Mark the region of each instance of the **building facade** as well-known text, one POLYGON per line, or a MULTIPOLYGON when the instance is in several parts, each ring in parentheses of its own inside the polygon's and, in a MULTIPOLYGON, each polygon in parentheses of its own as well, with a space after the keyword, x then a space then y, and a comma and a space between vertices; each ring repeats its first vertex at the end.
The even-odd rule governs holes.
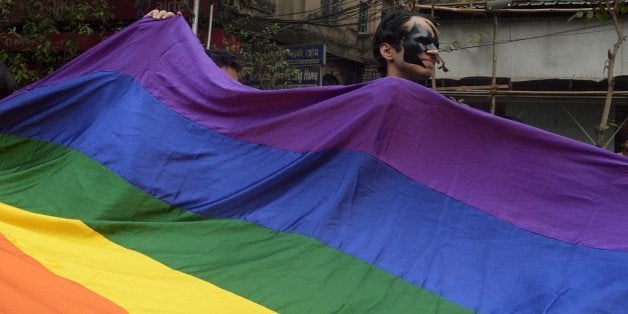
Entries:
MULTIPOLYGON (((607 92, 607 68, 608 50, 612 49, 618 38, 612 20, 597 21, 568 20, 576 12, 571 4, 560 7, 534 7, 527 11, 516 12, 520 7, 515 3, 510 5, 513 12, 504 12, 495 18, 491 15, 481 18, 471 14, 453 14, 443 10, 440 28, 445 49, 441 54, 449 71, 437 73, 438 88, 442 93, 484 110, 489 111, 491 95, 495 96, 497 113, 552 132, 587 143, 592 143, 595 138, 595 128, 600 122, 607 92), (498 87, 492 91, 490 87, 494 70, 498 87), (454 42, 458 44, 458 49, 446 51, 454 42), (565 12, 551 12, 551 8, 565 10, 565 12), (496 44, 492 45, 494 31, 496 44), (545 14, 533 10, 546 10, 545 14)), ((607 132, 610 136, 617 131, 617 138, 628 135, 628 129, 625 123, 628 113, 628 46, 624 43, 617 53, 614 65, 615 91, 609 116, 612 125, 607 132)), ((620 28, 625 36, 628 30, 625 20, 620 20, 620 28)), ((610 150, 618 150, 617 144, 610 141, 606 147, 610 150)))
MULTIPOLYGON (((601 1, 547 0, 503 0, 462 2, 451 0, 418 1, 382 0, 199 0, 199 18, 204 23, 197 34, 204 45, 209 37, 214 44, 222 42, 226 35, 220 24, 220 17, 226 12, 255 18, 260 24, 277 23, 281 28, 275 39, 280 45, 324 47, 324 57, 319 64, 306 64, 309 77, 319 76, 312 84, 326 85, 359 83, 379 78, 372 53, 372 36, 381 18, 382 12, 395 8, 409 8, 435 16, 440 30, 441 55, 445 66, 436 70, 434 81, 426 85, 462 103, 590 144, 595 136, 595 128, 600 122, 608 85, 606 67, 608 52, 617 40, 616 28, 609 18, 585 22, 569 18, 577 11, 600 6, 601 1), (209 36, 207 25, 211 10, 215 23, 209 36)), ((614 66, 615 89, 608 121, 612 122, 606 133, 628 136, 628 129, 625 122, 628 118, 628 43, 624 42, 617 54, 614 66)), ((195 0, 108 0, 113 8, 114 20, 132 23, 154 8, 185 12, 184 16, 191 22, 195 0)), ((628 31, 625 15, 619 18, 619 29, 625 37, 628 31)), ((92 36, 79 49, 87 49, 103 37, 92 36)), ((607 150, 618 149, 610 141, 607 150)))
MULTIPOLYGON (((606 65, 608 52, 617 40, 616 30, 611 20, 596 21, 568 20, 578 10, 596 7, 599 3, 566 0, 548 1, 537 0, 485 1, 467 3, 448 1, 425 2, 373 0, 310 0, 288 1, 267 1, 274 10, 267 18, 275 18, 287 26, 277 39, 284 44, 325 44, 328 59, 322 70, 323 84, 351 84, 378 78, 372 54, 371 38, 381 18, 381 12, 396 7, 410 7, 436 17, 440 31, 441 54, 448 72, 438 68, 432 86, 440 92, 465 104, 506 117, 587 143, 595 142, 595 128, 600 122, 607 91, 606 65), (494 71, 496 84, 492 84, 494 71)), ((617 54, 614 67, 615 91, 609 116, 610 128, 606 133, 628 136, 628 129, 625 122, 628 117, 628 44, 623 44, 617 54)), ((620 28, 626 36, 628 29, 624 17, 620 16, 620 28)), ((605 148, 612 150, 617 148, 611 140, 605 148)))

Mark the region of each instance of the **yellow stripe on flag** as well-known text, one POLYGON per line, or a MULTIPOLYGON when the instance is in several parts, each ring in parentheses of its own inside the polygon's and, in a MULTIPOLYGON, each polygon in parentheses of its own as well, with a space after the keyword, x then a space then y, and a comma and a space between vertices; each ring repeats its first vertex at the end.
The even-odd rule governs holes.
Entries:
POLYGON ((117 304, 130 312, 199 313, 271 313, 269 309, 193 276, 172 269, 142 254, 113 243, 78 220, 66 219, 32 213, 0 202, 0 232, 18 248, 38 261, 55 274, 76 282, 117 304))

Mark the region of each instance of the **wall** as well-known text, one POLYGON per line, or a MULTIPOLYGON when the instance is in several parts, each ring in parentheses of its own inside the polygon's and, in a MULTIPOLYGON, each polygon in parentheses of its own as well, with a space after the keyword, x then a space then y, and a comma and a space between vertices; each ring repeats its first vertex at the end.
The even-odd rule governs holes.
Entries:
MULTIPOLYGON (((498 29, 498 41, 507 42, 498 46, 497 77, 509 77, 516 81, 532 79, 561 78, 603 80, 606 75, 603 71, 608 49, 612 48, 617 37, 612 25, 602 26, 596 22, 589 23, 586 30, 572 31, 583 27, 582 21, 572 21, 567 23, 567 17, 551 18, 534 18, 529 17, 509 20, 501 19, 498 29)), ((437 77, 458 79, 473 76, 491 76, 492 66, 492 18, 478 18, 473 20, 457 21, 442 21, 440 41, 443 48, 455 40, 464 40, 467 36, 484 31, 491 34, 481 42, 487 46, 460 50, 448 53, 443 51, 442 56, 451 72, 444 73, 438 70, 437 77)), ((615 76, 628 75, 628 44, 624 43, 615 61, 615 76)), ((623 28, 624 34, 628 33, 628 27, 624 21, 623 28)))
MULTIPOLYGON (((300 44, 323 43, 327 45, 328 53, 358 62, 363 62, 370 59, 370 46, 371 38, 370 34, 358 34, 356 25, 343 26, 299 25, 299 26, 288 28, 283 33, 287 38, 281 38, 286 44, 300 44)), ((321 7, 321 0, 313 0, 279 1, 273 1, 276 8, 274 17, 286 20, 310 20, 321 16, 322 12, 321 7)), ((369 20, 367 24, 367 31, 373 32, 379 22, 379 13, 381 5, 371 5, 368 10, 369 20)), ((339 24, 358 23, 358 17, 357 10, 352 10, 340 17, 339 24)), ((360 0, 343 0, 341 3, 341 10, 350 8, 359 4, 360 0)), ((325 20, 319 19, 315 23, 325 23, 325 20)))
MULTIPOLYGON (((599 124, 601 113, 601 104, 568 103, 558 104, 550 99, 544 100, 539 100, 524 104, 511 104, 506 109, 506 114, 510 116, 520 118, 523 123, 588 144, 594 144, 589 137, 595 139, 595 131, 594 126, 599 124), (583 133, 583 128, 588 134, 583 133)), ((614 110, 612 110, 608 120, 614 121, 614 110)), ((612 140, 606 149, 613 150, 614 146, 612 140)))

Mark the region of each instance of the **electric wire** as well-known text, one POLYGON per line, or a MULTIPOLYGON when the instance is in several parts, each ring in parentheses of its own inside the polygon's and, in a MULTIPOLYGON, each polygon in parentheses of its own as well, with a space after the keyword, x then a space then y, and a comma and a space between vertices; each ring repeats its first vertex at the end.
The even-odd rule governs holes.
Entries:
MULTIPOLYGON (((613 25, 609 22, 610 23, 590 26, 585 26, 578 28, 551 33, 529 37, 515 39, 505 40, 494 42, 498 45, 505 44, 522 41, 542 38, 546 37, 550 37, 558 35, 569 36, 582 34, 573 32, 578 32, 584 30, 596 28, 612 26, 608 29, 611 30, 613 25)), ((454 51, 475 48, 494 45, 491 41, 490 43, 486 43, 469 46, 457 48, 452 50, 454 51)), ((599 31, 593 31, 596 32, 600 32, 605 30, 601 30, 599 31)), ((450 45, 453 43, 444 43, 450 45)))
MULTIPOLYGON (((321 3, 321 7, 320 7, 313 9, 303 11, 287 13, 275 15, 269 16, 273 18, 279 17, 292 15, 303 14, 311 14, 324 11, 322 4, 321 3)), ((338 2, 344 6, 345 5, 349 3, 352 3, 357 1, 361 3, 362 2, 366 2, 363 0, 349 0, 347 1, 338 2)), ((377 1, 379 0, 374 0, 377 1)))
MULTIPOLYGON (((381 0, 376 0, 365 2, 372 6, 382 4, 382 10, 376 10, 368 14, 366 20, 360 21, 359 16, 361 12, 361 4, 365 1, 359 0, 351 0, 340 3, 342 9, 337 12, 333 12, 329 14, 317 16, 309 16, 300 20, 289 20, 275 18, 281 16, 305 13, 315 14, 313 13, 323 12, 323 8, 312 9, 288 14, 277 15, 270 17, 255 16, 251 18, 279 24, 286 25, 279 29, 279 32, 285 31, 286 29, 300 25, 308 25, 315 26, 326 42, 328 36, 325 36, 319 27, 344 27, 357 26, 361 23, 369 23, 380 19, 380 12, 384 10, 393 9, 402 7, 401 3, 386 6, 381 0), (330 17, 334 17, 338 20, 335 24, 322 22, 330 19, 330 17), (351 20, 357 22, 341 22, 351 20), (353 5, 346 6, 348 3, 353 5)), ((496 44, 504 44, 553 36, 562 35, 568 36, 577 34, 576 32, 599 27, 609 26, 611 24, 603 24, 601 25, 589 26, 535 36, 524 38, 498 41, 496 44)), ((493 45, 491 43, 484 43, 475 45, 462 47, 453 49, 454 51, 481 47, 493 45)), ((307 36, 295 37, 293 35, 293 39, 303 40, 308 38, 307 36)), ((352 47, 349 45, 338 43, 339 46, 343 46, 352 47)), ((442 43, 450 46, 453 43, 442 43)), ((260 34, 255 32, 250 32, 253 34, 260 34)))

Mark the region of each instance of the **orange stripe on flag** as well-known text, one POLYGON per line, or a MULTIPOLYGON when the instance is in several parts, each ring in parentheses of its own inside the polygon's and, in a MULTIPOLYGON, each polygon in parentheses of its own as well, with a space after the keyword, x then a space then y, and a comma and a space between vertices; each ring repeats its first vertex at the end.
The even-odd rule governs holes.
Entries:
POLYGON ((25 254, 0 234, 0 313, 39 313, 48 312, 71 313, 125 313, 122 308, 97 294, 74 282, 58 276, 51 272, 38 262, 25 254))
POLYGON ((80 221, 32 213, 0 202, 0 232, 17 248, 43 265, 53 273, 83 286, 130 312, 198 313, 270 313, 270 310, 252 301, 186 273, 171 268, 145 255, 112 242, 80 221))

